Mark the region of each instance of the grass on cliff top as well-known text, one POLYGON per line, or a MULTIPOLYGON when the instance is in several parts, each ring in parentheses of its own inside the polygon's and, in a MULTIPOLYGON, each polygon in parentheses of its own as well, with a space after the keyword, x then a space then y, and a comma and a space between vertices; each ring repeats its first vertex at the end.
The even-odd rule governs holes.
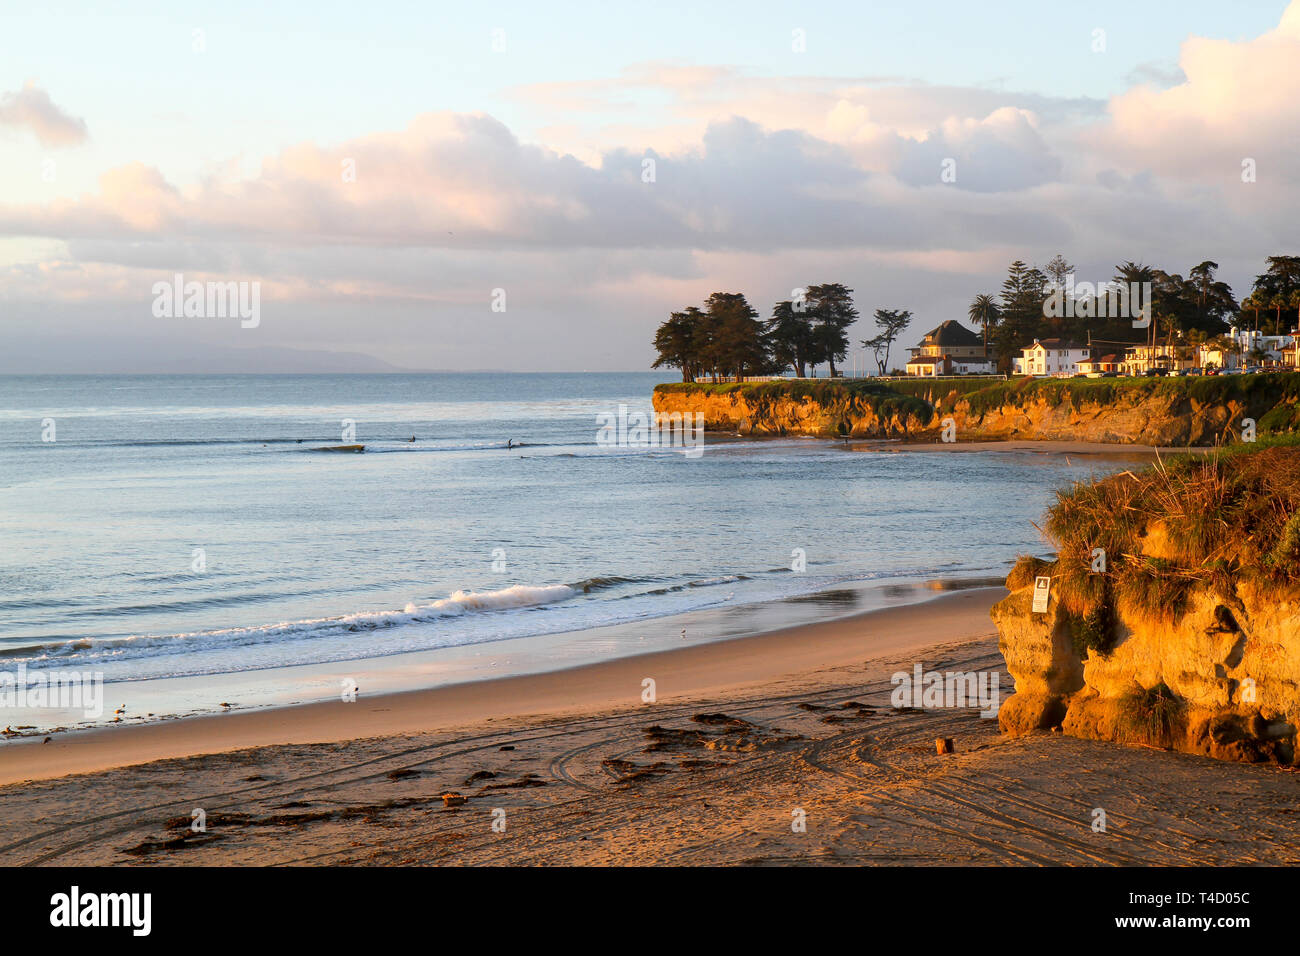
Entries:
POLYGON ((1167 459, 1139 472, 1126 471, 1095 482, 1081 482, 1060 492, 1045 518, 1044 533, 1057 546, 1058 558, 1053 564, 1022 556, 1008 578, 1008 587, 1021 588, 1039 573, 1056 577, 1053 589, 1073 624, 1077 647, 1107 652, 1113 642, 1116 607, 1164 621, 1181 613, 1193 588, 1209 583, 1228 606, 1237 606, 1232 583, 1242 579, 1293 590, 1300 589, 1300 436, 1286 436, 1198 455, 1167 459), (1104 571, 1097 571, 1099 551, 1104 555, 1104 571))
POLYGON ((1273 406, 1273 422, 1260 421, 1260 430, 1289 431, 1300 425, 1294 413, 1300 393, 1300 373, 1268 373, 1245 375, 1094 379, 1045 379, 1025 378, 987 386, 965 396, 971 414, 979 415, 1008 405, 1017 406, 1039 401, 1052 405, 1110 404, 1122 398, 1184 397, 1202 404, 1221 404, 1234 400, 1247 407, 1273 406), (1284 403, 1290 403, 1287 409, 1279 407, 1284 403))
POLYGON ((870 379, 820 380, 791 379, 782 381, 730 383, 671 383, 656 385, 654 391, 665 393, 700 393, 710 395, 727 395, 740 392, 748 398, 781 398, 810 399, 818 402, 839 400, 847 396, 880 394, 893 391, 889 383, 879 382, 870 379))

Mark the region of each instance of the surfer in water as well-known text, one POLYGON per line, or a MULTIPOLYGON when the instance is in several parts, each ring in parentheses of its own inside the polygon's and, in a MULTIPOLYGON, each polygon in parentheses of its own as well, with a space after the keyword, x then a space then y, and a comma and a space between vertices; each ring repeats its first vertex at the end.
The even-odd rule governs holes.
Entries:
POLYGON ((509 450, 513 448, 513 439, 508 439, 507 448, 509 450))

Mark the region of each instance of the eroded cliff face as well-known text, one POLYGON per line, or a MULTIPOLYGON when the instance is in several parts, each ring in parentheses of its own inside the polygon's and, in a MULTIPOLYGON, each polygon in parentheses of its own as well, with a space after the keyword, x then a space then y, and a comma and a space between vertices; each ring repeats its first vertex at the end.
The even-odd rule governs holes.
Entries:
POLYGON ((1000 637, 999 644, 1017 691, 1003 702, 998 718, 1003 732, 1018 734, 1059 727, 1063 733, 1078 737, 1159 746, 1224 759, 1297 765, 1296 730, 1300 719, 1300 591, 1266 588, 1243 581, 1230 593, 1208 583, 1191 591, 1181 613, 1168 619, 1120 602, 1117 606, 1117 644, 1107 653, 1075 650, 1076 623, 1054 597, 1046 614, 1031 613, 1032 585, 1019 588, 992 609, 1000 637))
POLYGON ((654 410, 661 413, 704 414, 706 431, 733 431, 743 435, 799 435, 897 438, 921 436, 926 430, 926 417, 911 410, 883 407, 868 396, 846 394, 830 401, 786 395, 773 397, 739 390, 723 393, 701 391, 667 392, 654 392, 654 410))
POLYGON ((1201 403, 1187 396, 1123 394, 1105 402, 1077 401, 1068 396, 1058 403, 1045 397, 1006 403, 990 409, 972 409, 970 400, 955 401, 952 413, 959 435, 988 440, 1022 439, 1124 443, 1160 446, 1208 445, 1223 441, 1228 431, 1241 429, 1241 422, 1251 409, 1235 399, 1221 404, 1201 403))
POLYGON ((875 397, 845 393, 828 399, 771 394, 760 389, 719 392, 707 390, 655 391, 654 409, 661 412, 704 413, 706 429, 751 435, 797 435, 870 437, 937 440, 947 418, 953 420, 957 441, 1017 439, 1102 442, 1164 446, 1212 445, 1229 441, 1246 417, 1260 418, 1275 405, 1266 396, 1252 405, 1235 399, 1203 403, 1185 394, 1117 390, 1100 401, 1067 394, 1061 395, 1011 392, 994 404, 977 396, 968 399, 935 387, 937 393, 909 401, 926 409, 903 408, 875 397))

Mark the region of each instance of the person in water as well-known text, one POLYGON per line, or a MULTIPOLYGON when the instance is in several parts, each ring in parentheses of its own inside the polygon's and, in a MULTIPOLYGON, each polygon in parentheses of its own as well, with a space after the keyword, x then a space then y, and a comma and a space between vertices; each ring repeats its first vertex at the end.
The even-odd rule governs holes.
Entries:
POLYGON ((513 440, 508 438, 508 442, 507 446, 508 450, 513 448, 513 440))

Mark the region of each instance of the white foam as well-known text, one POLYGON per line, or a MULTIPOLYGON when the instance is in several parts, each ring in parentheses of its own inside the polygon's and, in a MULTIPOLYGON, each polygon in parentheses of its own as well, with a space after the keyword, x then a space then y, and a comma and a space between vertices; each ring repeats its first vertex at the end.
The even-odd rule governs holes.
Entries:
POLYGON ((423 606, 408 604, 405 611, 419 619, 419 615, 432 611, 436 613, 461 613, 467 610, 493 610, 534 606, 569 599, 579 592, 567 585, 532 586, 516 585, 501 590, 475 592, 458 590, 449 597, 423 606))
POLYGON ((56 648, 46 648, 47 656, 60 657, 87 651, 110 659, 176 653, 182 650, 178 643, 187 641, 193 650, 218 649, 263 644, 285 638, 309 638, 358 631, 366 631, 459 616, 472 612, 485 612, 527 608, 562 601, 580 594, 574 588, 561 584, 541 586, 516 585, 495 591, 456 591, 450 597, 422 605, 410 603, 402 610, 364 612, 332 617, 307 619, 255 626, 230 628, 168 635, 133 635, 122 638, 70 641, 56 648))

